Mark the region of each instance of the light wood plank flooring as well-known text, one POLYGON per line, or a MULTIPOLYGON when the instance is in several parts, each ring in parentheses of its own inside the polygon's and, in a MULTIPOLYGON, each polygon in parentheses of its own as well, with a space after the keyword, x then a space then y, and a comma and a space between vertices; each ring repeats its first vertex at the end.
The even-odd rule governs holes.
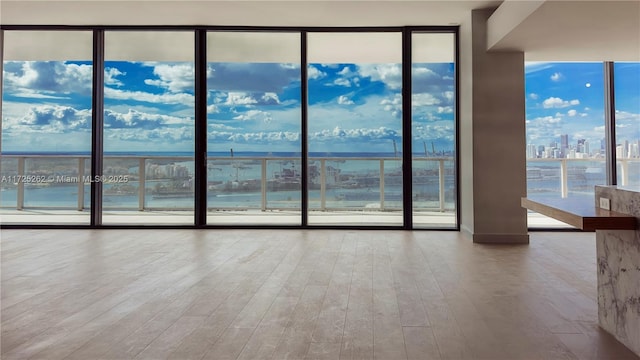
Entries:
POLYGON ((440 232, 297 230, 1 230, 1 359, 484 359, 638 359, 632 353, 597 327, 595 235, 582 233, 533 233, 529 246, 495 246, 474 244, 458 232, 440 232))

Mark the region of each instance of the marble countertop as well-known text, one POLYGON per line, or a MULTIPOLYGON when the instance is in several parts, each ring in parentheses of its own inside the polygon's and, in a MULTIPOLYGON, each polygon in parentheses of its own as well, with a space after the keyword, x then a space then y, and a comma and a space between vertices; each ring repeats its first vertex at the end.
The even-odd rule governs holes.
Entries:
POLYGON ((630 186, 612 185, 596 185, 596 187, 608 188, 609 189, 626 191, 633 192, 640 192, 640 187, 636 186, 630 186))

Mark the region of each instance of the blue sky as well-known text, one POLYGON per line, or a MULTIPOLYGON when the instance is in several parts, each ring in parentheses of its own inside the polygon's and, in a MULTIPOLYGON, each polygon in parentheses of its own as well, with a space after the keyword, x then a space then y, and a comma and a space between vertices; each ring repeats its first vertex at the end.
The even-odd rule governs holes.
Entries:
MULTIPOLYGON (((248 151, 281 152, 300 151, 300 65, 270 63, 208 63, 208 151, 248 151)), ((392 152, 394 139, 401 149, 401 64, 311 64, 308 69, 309 85, 309 149, 313 152, 392 152)), ((107 62, 105 76, 105 151, 153 152, 158 151, 193 151, 194 76, 192 63, 107 62)), ((91 64, 82 62, 4 62, 3 133, 2 151, 90 151, 91 64)), ((561 134, 569 134, 571 144, 582 138, 598 144, 603 135, 603 109, 602 64, 527 63, 526 71, 527 141, 541 146, 559 140, 561 134)), ((432 143, 438 152, 454 149, 454 96, 452 64, 415 64, 413 68, 413 151, 420 153, 425 143, 430 151, 432 143)), ((618 122, 619 139, 634 140, 640 138, 640 64, 617 64, 618 122)))
MULTIPOLYGON (((527 143, 547 146, 553 142, 560 142, 560 135, 568 134, 569 143, 575 145, 579 139, 589 140, 592 149, 598 149, 604 136, 604 92, 603 67, 602 63, 535 63, 526 63, 526 92, 527 143)), ((640 63, 615 63, 617 126, 616 130, 618 142, 625 140, 632 141, 640 139, 640 63)))

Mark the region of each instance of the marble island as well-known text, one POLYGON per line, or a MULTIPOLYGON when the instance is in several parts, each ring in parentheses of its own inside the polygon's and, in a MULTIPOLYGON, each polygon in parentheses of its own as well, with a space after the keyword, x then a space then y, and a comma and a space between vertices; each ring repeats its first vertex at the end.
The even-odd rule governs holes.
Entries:
MULTIPOLYGON (((633 230, 596 230, 596 237, 598 273, 598 314, 600 326, 610 333, 631 350, 640 356, 640 227, 633 230)), ((633 189, 611 186, 596 186, 595 195, 596 202, 601 198, 610 199, 611 210, 621 213, 631 215, 640 221, 640 189, 633 189)))
POLYGON ((523 207, 564 222, 584 231, 596 231, 597 265, 598 312, 599 325, 640 357, 640 189, 611 186, 595 186, 595 204, 581 199, 548 199, 540 200, 523 198, 521 202, 523 207), (600 208, 600 198, 609 199, 610 210, 605 210, 600 208))

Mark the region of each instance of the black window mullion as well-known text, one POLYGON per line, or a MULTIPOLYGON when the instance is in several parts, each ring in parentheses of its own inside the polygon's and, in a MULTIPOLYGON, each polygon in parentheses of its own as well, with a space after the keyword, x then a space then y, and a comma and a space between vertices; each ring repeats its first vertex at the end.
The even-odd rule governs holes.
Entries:
POLYGON ((456 222, 456 230, 460 231, 461 215, 460 177, 460 65, 460 49, 459 30, 457 27, 454 33, 455 40, 454 49, 454 75, 455 79, 454 86, 454 97, 455 101, 454 110, 455 132, 454 136, 455 146, 454 145, 455 153, 454 159, 455 183, 455 190, 456 198, 455 202, 456 222))
POLYGON ((302 190, 301 199, 301 227, 308 227, 308 190, 309 192, 308 181, 308 96, 307 51, 307 31, 300 31, 301 47, 301 57, 300 61, 301 81, 301 192, 302 190))
MULTIPOLYGON (((92 140, 91 163, 91 175, 92 179, 99 179, 103 173, 103 158, 104 146, 103 142, 104 116, 104 30, 93 30, 93 62, 92 66, 93 72, 92 101, 92 140)), ((91 181, 91 204, 90 227, 98 227, 102 225, 102 195, 103 187, 101 181, 91 181)))
POLYGON ((605 151, 606 161, 606 167, 607 185, 617 185, 616 143, 615 122, 615 102, 614 79, 614 63, 609 61, 603 63, 604 68, 605 116, 605 135, 606 147, 605 151))
POLYGON ((412 56, 411 45, 412 47, 411 39, 412 33, 409 29, 405 28, 402 34, 402 136, 402 149, 403 187, 403 225, 404 229, 413 229, 412 215, 413 211, 412 198, 412 148, 411 144, 412 136, 411 128, 412 124, 411 99, 412 89, 411 78, 412 56))
POLYGON ((202 227, 206 225, 207 215, 207 169, 206 165, 207 147, 207 64, 207 34, 206 30, 195 30, 195 37, 195 133, 194 137, 195 143, 194 174, 195 197, 194 200, 194 221, 196 227, 202 227))

